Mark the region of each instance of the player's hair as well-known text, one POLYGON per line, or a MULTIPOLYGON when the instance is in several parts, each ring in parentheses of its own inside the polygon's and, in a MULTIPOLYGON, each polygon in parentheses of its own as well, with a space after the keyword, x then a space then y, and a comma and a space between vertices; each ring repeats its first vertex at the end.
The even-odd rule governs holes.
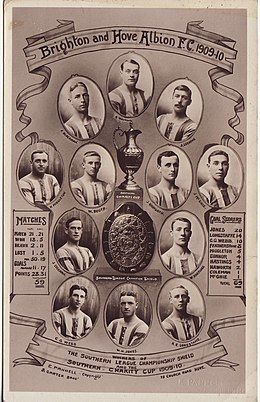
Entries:
POLYGON ((161 166, 161 161, 162 157, 170 157, 175 156, 177 159, 179 163, 179 158, 177 154, 175 152, 171 151, 165 151, 161 153, 160 153, 157 158, 157 165, 160 166, 161 166))
POLYGON ((76 217, 72 217, 68 219, 65 224, 66 228, 69 228, 70 223, 76 220, 79 221, 81 221, 82 224, 82 222, 80 218, 76 217))
POLYGON ((85 293, 85 298, 87 295, 87 289, 83 286, 77 285, 79 284, 75 284, 73 285, 72 285, 69 291, 69 297, 71 297, 75 289, 76 290, 83 290, 85 293))
POLYGON ((175 87, 173 91, 172 96, 173 96, 176 90, 183 91, 185 91, 188 95, 191 100, 192 93, 189 87, 185 85, 180 85, 176 87, 175 87))
POLYGON ((171 296, 171 292, 176 289, 184 289, 186 294, 188 295, 186 296, 189 296, 189 292, 188 291, 183 285, 179 285, 171 289, 169 293, 170 293, 171 296))
POLYGON ((82 87, 86 89, 87 93, 88 91, 88 89, 85 83, 80 81, 76 81, 78 82, 75 82, 71 85, 69 89, 70 93, 78 87, 82 87))
POLYGON ((121 71, 123 71, 124 65, 126 62, 137 65, 140 70, 140 64, 136 61, 133 59, 128 59, 126 60, 122 63, 120 67, 121 71))
POLYGON ((173 230, 174 223, 178 221, 184 222, 189 224, 189 225, 191 229, 191 221, 189 219, 182 217, 178 217, 172 221, 171 226, 171 230, 173 230))
POLYGON ((227 158, 227 162, 229 162, 229 156, 225 151, 221 150, 216 150, 209 154, 208 159, 208 163, 210 163, 210 161, 211 157, 219 155, 223 155, 227 158))
POLYGON ((100 158, 101 160, 101 156, 98 152, 94 151, 86 151, 88 152, 84 153, 83 157, 83 161, 85 161, 85 158, 91 156, 96 156, 100 158))
POLYGON ((120 298, 124 296, 130 296, 134 297, 137 302, 137 293, 133 291, 122 291, 120 295, 120 298))
POLYGON ((32 162, 34 158, 34 154, 38 153, 41 154, 45 153, 46 154, 48 159, 49 159, 49 156, 47 152, 43 150, 34 150, 31 154, 31 160, 32 162))

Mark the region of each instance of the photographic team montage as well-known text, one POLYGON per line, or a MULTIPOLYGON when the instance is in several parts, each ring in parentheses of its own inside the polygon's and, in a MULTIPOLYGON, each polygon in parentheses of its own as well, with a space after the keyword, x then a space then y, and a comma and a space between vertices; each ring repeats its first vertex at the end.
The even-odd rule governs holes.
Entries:
POLYGON ((205 323, 206 311, 205 290, 193 280, 206 271, 207 227, 195 210, 202 204, 208 210, 217 211, 229 208, 239 198, 242 187, 242 166, 238 156, 231 147, 213 144, 203 149, 197 165, 187 146, 193 142, 197 135, 204 135, 199 130, 203 115, 203 96, 197 84, 188 78, 174 77, 163 88, 154 79, 150 61, 139 53, 130 52, 122 54, 114 60, 107 73, 106 94, 100 91, 101 84, 93 80, 90 73, 83 75, 75 73, 65 78, 57 96, 57 108, 64 138, 73 154, 71 160, 65 160, 57 150, 58 142, 36 142, 25 149, 18 162, 17 179, 20 193, 31 206, 54 212, 65 183, 74 201, 70 208, 55 218, 51 232, 50 248, 54 254, 55 268, 64 276, 53 297, 51 317, 54 330, 64 339, 75 341, 85 338, 94 330, 98 320, 103 320, 104 335, 115 345, 124 348, 134 348, 149 340, 149 333, 157 320, 162 335, 176 346, 190 342, 198 337, 205 323), (154 105, 154 133, 145 132, 146 112, 154 105), (108 107, 113 115, 110 124, 114 124, 114 132, 110 133, 104 131, 108 107), (139 146, 139 134, 143 145, 153 135, 156 139, 154 149, 139 146), (100 288, 110 282, 106 292, 106 300, 101 300, 100 288), (199 200, 194 208, 188 202, 193 196, 195 190, 199 200), (96 263, 101 254, 106 263, 96 263), (104 218, 101 226, 101 218, 97 219, 101 213, 104 218), (100 304, 104 304, 103 317, 100 304))

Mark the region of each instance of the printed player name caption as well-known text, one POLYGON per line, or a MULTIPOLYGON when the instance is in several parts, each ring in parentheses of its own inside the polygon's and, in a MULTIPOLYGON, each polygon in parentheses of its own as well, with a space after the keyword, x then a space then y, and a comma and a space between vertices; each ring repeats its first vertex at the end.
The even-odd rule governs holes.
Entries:
POLYGON ((210 213, 209 228, 209 262, 208 279, 209 295, 243 296, 244 276, 244 214, 239 212, 233 213, 216 213, 210 213))
POLYGON ((41 211, 14 211, 13 218, 13 294, 48 294, 48 263, 49 257, 48 253, 49 235, 49 212, 41 211))

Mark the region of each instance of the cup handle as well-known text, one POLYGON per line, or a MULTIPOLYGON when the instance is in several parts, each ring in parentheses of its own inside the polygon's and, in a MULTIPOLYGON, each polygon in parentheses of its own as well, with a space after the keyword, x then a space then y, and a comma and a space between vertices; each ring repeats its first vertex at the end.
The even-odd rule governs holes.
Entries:
POLYGON ((113 135, 113 142, 116 149, 117 151, 119 148, 116 142, 116 136, 117 132, 120 136, 123 136, 124 132, 121 128, 118 127, 118 128, 114 130, 113 135))

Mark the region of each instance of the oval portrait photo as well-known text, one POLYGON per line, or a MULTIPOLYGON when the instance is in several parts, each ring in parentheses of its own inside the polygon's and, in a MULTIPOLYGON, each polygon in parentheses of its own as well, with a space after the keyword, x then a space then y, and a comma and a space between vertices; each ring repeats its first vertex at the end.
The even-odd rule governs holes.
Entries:
POLYGON ((67 339, 74 340, 78 340, 88 335, 95 325, 100 309, 99 295, 96 286, 89 279, 82 277, 78 277, 76 278, 71 278, 64 282, 58 289, 54 297, 52 315, 52 320, 55 330, 62 336, 67 339))
POLYGON ((205 250, 205 235, 201 224, 197 217, 191 213, 186 211, 178 211, 167 218, 161 229, 159 237, 159 252, 163 265, 172 273, 176 275, 185 276, 191 274, 200 266, 204 256, 205 250))
POLYGON ((17 172, 18 178, 18 184, 20 191, 23 196, 30 204, 41 207, 52 203, 60 193, 63 180, 63 161, 58 151, 51 145, 40 141, 39 143, 33 144, 27 147, 22 154, 18 164, 17 172))
POLYGON ((84 206, 93 207, 98 207, 106 202, 111 196, 115 187, 116 175, 114 162, 109 152, 103 146, 93 143, 89 143, 78 149, 71 161, 69 177, 71 191, 77 201, 84 206))
POLYGON ((72 159, 70 170, 70 176, 69 178, 71 190, 75 199, 81 204, 90 207, 98 207, 106 202, 111 196, 114 189, 116 178, 115 167, 114 162, 110 154, 103 146, 94 143, 90 143, 79 148, 72 159))
POLYGON ((187 79, 179 79, 172 82, 165 88, 159 98, 156 111, 156 120, 158 129, 163 136, 168 140, 174 142, 186 141, 194 135, 201 120, 203 107, 203 102, 201 92, 195 83, 186 78, 187 79))
POLYGON ((77 75, 75 74, 68 79, 63 85, 58 96, 58 111, 61 122, 65 130, 73 137, 82 140, 87 140, 96 137, 99 133, 103 125, 105 117, 105 106, 102 94, 96 83, 86 77, 77 75))
POLYGON ((123 116, 131 118, 136 117, 143 113, 145 109, 149 106, 153 92, 153 78, 150 66, 144 57, 132 51, 120 56, 114 61, 110 68, 108 75, 108 80, 107 84, 108 96, 111 106, 113 110, 123 116))
POLYGON ((197 172, 198 187, 200 195, 204 202, 213 208, 219 209, 220 208, 226 208, 233 204, 239 197, 243 184, 243 171, 242 164, 239 157, 232 148, 221 145, 214 145, 206 150, 206 151, 202 156, 199 162, 197 172))
POLYGON ((173 339, 180 342, 187 342, 195 338, 201 330, 205 321, 205 304, 201 292, 195 284, 189 280, 184 278, 174 278, 167 281, 161 290, 158 299, 158 315, 161 326, 165 333, 173 339))
POLYGON ((111 293, 108 298, 105 311, 105 317, 104 317, 106 329, 109 336, 116 345, 123 347, 135 347, 141 344, 148 334, 152 319, 152 305, 145 291, 140 286, 130 283, 117 286, 111 293))
POLYGON ((88 270, 93 265, 98 253, 99 245, 99 235, 97 227, 93 219, 86 213, 75 208, 63 214, 56 224, 54 229, 53 242, 54 253, 58 263, 65 272, 76 275, 77 274, 81 274, 88 270))
POLYGON ((149 196, 154 203, 162 209, 173 210, 184 204, 190 194, 192 183, 192 171, 191 164, 188 157, 185 152, 184 152, 178 148, 171 145, 167 145, 157 149, 151 156, 148 162, 146 174, 146 182, 149 196))

